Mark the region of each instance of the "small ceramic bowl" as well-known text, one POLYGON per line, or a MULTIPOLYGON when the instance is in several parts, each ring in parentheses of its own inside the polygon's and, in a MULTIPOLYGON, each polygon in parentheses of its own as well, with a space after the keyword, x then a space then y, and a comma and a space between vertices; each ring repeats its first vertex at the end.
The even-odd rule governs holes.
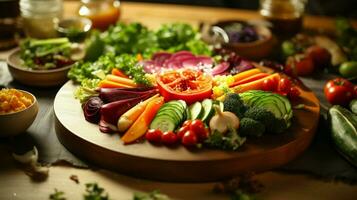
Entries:
MULTIPOLYGON (((223 38, 222 43, 223 47, 234 51, 240 55, 246 58, 254 60, 258 60, 263 58, 269 56, 273 49, 275 42, 272 32, 266 26, 250 24, 252 25, 259 37, 257 40, 250 42, 230 42, 227 35, 223 38)), ((221 33, 224 37, 224 27, 234 23, 243 23, 248 24, 245 22, 234 20, 228 20, 226 21, 220 21, 212 25, 211 27, 221 27, 221 33)))
POLYGON ((60 37, 67 37, 72 42, 82 42, 85 38, 87 34, 90 30, 92 26, 92 22, 89 19, 81 17, 73 17, 71 18, 64 19, 60 21, 59 21, 56 27, 56 29, 60 37))
POLYGON ((18 135, 25 132, 28 128, 32 124, 36 117, 38 112, 38 104, 36 99, 35 96, 28 92, 21 90, 17 90, 23 93, 26 97, 31 99, 33 103, 30 106, 23 110, 17 112, 6 114, 0 114, 0 137, 6 137, 18 135))
POLYGON ((42 87, 49 87, 58 86, 64 84, 68 79, 67 74, 70 69, 72 65, 67 66, 55 69, 43 70, 33 70, 24 66, 22 60, 20 56, 20 49, 18 48, 12 52, 7 59, 7 63, 9 71, 14 79, 21 83, 29 86, 42 87))

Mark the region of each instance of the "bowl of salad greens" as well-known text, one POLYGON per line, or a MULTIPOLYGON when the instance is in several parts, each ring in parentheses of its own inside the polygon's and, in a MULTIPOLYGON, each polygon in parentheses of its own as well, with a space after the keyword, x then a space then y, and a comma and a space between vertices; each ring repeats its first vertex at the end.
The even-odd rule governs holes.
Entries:
POLYGON ((57 86, 66 82, 67 78, 67 74, 72 65, 78 60, 82 58, 83 51, 79 47, 75 47, 67 38, 54 38, 52 39, 26 39, 20 44, 20 48, 15 49, 8 57, 7 62, 9 70, 14 79, 23 84, 31 86, 46 87, 57 86))

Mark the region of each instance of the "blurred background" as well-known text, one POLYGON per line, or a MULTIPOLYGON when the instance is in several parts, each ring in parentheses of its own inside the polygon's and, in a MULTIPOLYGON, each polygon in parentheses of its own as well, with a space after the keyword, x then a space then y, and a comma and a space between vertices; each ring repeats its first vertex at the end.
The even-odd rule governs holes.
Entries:
MULTIPOLYGON (((357 1, 355 0, 308 0, 306 13, 316 15, 333 16, 331 17, 340 16, 349 17, 353 18, 357 18, 357 1)), ((222 7, 232 8, 247 9, 256 10, 259 6, 259 0, 127 0, 125 1, 143 2, 166 3, 176 4, 195 5, 203 6, 222 7)))

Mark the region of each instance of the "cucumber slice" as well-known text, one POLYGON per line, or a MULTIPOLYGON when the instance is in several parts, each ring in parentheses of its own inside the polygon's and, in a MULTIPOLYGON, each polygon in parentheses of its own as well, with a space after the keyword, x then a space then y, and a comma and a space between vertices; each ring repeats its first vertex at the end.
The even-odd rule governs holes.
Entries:
POLYGON ((213 107, 213 101, 210 99, 204 99, 201 104, 202 104, 203 110, 204 111, 201 119, 203 120, 201 121, 208 122, 210 120, 213 115, 214 115, 215 111, 213 107))
POLYGON ((150 125, 150 129, 158 129, 164 132, 167 131, 174 131, 176 126, 175 121, 168 116, 161 116, 159 117, 155 117, 153 121, 152 121, 150 125))
POLYGON ((190 119, 192 120, 199 119, 200 119, 203 113, 203 111, 202 104, 200 102, 196 102, 189 106, 190 119))

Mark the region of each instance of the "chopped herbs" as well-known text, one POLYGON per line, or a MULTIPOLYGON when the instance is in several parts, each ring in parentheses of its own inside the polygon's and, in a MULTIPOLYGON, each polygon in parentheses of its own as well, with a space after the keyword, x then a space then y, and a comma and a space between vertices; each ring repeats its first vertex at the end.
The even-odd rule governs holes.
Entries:
POLYGON ((87 183, 86 186, 86 193, 84 195, 84 200, 109 200, 109 197, 107 193, 104 193, 105 190, 99 186, 98 185, 97 183, 87 183))
POLYGON ((64 196, 64 192, 60 191, 56 189, 55 188, 55 192, 49 196, 49 199, 52 200, 66 200, 66 198, 64 196))
POLYGON ((231 128, 230 128, 228 132, 224 135, 223 134, 218 132, 219 131, 214 131, 204 143, 206 145, 211 148, 214 148, 226 150, 236 150, 244 143, 246 139, 239 136, 236 130, 231 128))
POLYGON ((155 190, 149 193, 135 193, 133 199, 134 200, 170 200, 170 198, 166 195, 159 192, 158 190, 155 190))

